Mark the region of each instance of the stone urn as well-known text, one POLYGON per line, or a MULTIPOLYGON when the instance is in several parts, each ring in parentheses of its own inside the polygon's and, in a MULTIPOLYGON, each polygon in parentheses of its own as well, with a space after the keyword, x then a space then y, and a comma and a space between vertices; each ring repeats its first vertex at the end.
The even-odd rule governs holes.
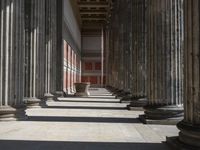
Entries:
POLYGON ((75 83, 75 89, 76 91, 75 96, 83 97, 87 96, 86 97, 90 95, 89 92, 90 83, 88 82, 85 82, 81 83, 75 83))

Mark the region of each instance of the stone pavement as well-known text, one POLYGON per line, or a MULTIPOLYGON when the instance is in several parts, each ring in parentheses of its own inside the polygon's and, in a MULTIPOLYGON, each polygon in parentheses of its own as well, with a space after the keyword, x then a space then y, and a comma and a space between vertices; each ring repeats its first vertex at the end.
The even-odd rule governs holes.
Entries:
POLYGON ((143 114, 143 111, 130 111, 126 110, 126 104, 120 104, 119 99, 115 99, 107 90, 99 88, 97 89, 90 89, 91 95, 89 98, 74 98, 76 97, 61 98, 55 102, 48 102, 46 108, 41 108, 29 109, 26 111, 29 118, 25 121, 4 122, 0 122, 0 150, 169 150, 169 147, 162 141, 166 141, 166 136, 174 136, 178 135, 178 129, 174 126, 150 125, 144 125, 137 119, 139 114, 143 114))

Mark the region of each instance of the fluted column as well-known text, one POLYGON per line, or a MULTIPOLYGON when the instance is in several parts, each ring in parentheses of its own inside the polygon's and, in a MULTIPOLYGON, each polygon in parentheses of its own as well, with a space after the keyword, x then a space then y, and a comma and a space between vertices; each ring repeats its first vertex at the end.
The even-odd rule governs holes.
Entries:
POLYGON ((117 56, 115 60, 116 66, 115 65, 118 77, 117 82, 118 82, 117 87, 117 88, 121 90, 124 89, 125 84, 124 67, 125 67, 124 64, 124 59, 125 55, 124 48, 124 40, 123 42, 124 36, 124 24, 123 20, 121 16, 122 16, 122 12, 119 10, 122 10, 125 4, 124 3, 122 4, 120 0, 117 4, 116 17, 118 18, 116 23, 118 24, 115 29, 115 33, 118 29, 118 33, 119 32, 117 36, 118 36, 117 39, 116 43, 115 47, 116 46, 114 50, 117 50, 117 56))
POLYGON ((119 5, 119 3, 120 1, 115 2, 117 3, 113 3, 115 4, 114 8, 113 17, 113 21, 112 19, 113 23, 112 25, 113 31, 113 35, 112 39, 113 49, 112 57, 113 61, 112 67, 113 67, 112 73, 112 77, 114 77, 112 82, 113 82, 113 86, 118 89, 119 89, 121 80, 120 79, 119 71, 121 64, 120 66, 119 51, 119 46, 120 48, 119 41, 119 35, 120 33, 115 31, 120 28, 119 27, 119 18, 117 14, 116 13, 118 9, 119 5))
POLYGON ((147 97, 147 89, 146 85, 147 77, 147 69, 146 67, 147 63, 146 58, 147 54, 146 43, 146 29, 147 31, 146 24, 146 18, 148 14, 147 15, 146 8, 146 0, 135 0, 137 1, 132 1, 132 20, 133 18, 132 25, 132 42, 133 40, 132 56, 133 60, 132 60, 131 64, 133 72, 132 73, 132 81, 133 79, 132 86, 132 96, 128 99, 132 99, 131 100, 130 106, 129 104, 128 107, 129 110, 142 109, 143 106, 145 106, 147 102, 146 95, 147 97), (142 108, 139 108, 137 107, 141 107, 142 108))
POLYGON ((133 1, 129 0, 127 1, 119 1, 118 6, 119 4, 116 14, 117 15, 119 19, 118 21, 119 27, 115 30, 117 31, 118 29, 119 35, 119 41, 118 46, 119 52, 118 54, 119 58, 117 61, 121 64, 118 64, 119 69, 118 70, 120 84, 119 85, 119 89, 121 89, 124 91, 118 94, 120 97, 124 97, 126 94, 126 92, 130 92, 130 75, 129 77, 130 71, 130 60, 131 54, 130 56, 131 51, 130 47, 131 43, 132 42, 130 37, 131 25, 131 2, 133 1))
POLYGON ((146 123, 153 123, 176 124, 180 120, 183 113, 183 107, 182 103, 183 99, 183 39, 183 9, 182 5, 184 0, 162 0, 153 0, 149 2, 148 10, 150 15, 148 25, 149 30, 148 39, 148 105, 145 112, 145 120, 142 120, 146 123))
POLYGON ((43 0, 32 0, 28 1, 25 1, 25 10, 26 14, 25 17, 26 21, 25 32, 26 41, 25 52, 25 86, 24 99, 28 106, 31 107, 39 106, 42 96, 44 89, 41 84, 41 83, 45 84, 44 83, 41 79, 44 74, 42 71, 44 62, 43 63, 44 57, 44 45, 43 47, 44 39, 44 30, 45 32, 44 25, 44 13, 43 11, 45 7, 44 8, 45 1, 43 0))
POLYGON ((24 0, 17 0, 19 1, 11 0, 1 0, 0 3, 0 60, 0 120, 15 120, 20 118, 19 114, 22 114, 19 110, 24 107, 23 99, 23 95, 24 83, 23 85, 24 77, 24 71, 23 67, 24 61, 24 0))
POLYGON ((63 8, 63 4, 62 0, 57 0, 57 17, 56 15, 57 19, 57 52, 56 59, 57 63, 56 72, 56 95, 59 96, 63 96, 63 78, 64 80, 63 73, 64 57, 63 50, 63 46, 62 31, 63 11, 62 6, 63 8))
POLYGON ((119 88, 119 83, 120 83, 118 71, 120 65, 119 62, 120 62, 119 59, 119 32, 116 32, 118 27, 119 27, 119 18, 116 13, 117 9, 118 11, 119 2, 118 0, 115 4, 114 2, 114 8, 112 14, 111 23, 109 27, 110 33, 110 39, 109 56, 109 68, 110 66, 109 75, 109 79, 110 85, 116 88, 119 88))
MULTIPOLYGON (((58 46, 57 41, 57 36, 58 32, 57 34, 58 29, 57 26, 57 2, 59 1, 51 0, 50 1, 50 8, 51 10, 50 15, 51 21, 50 25, 51 29, 51 39, 52 43, 51 47, 52 51, 51 56, 51 66, 52 64, 51 73, 51 93, 56 96, 57 86, 57 57, 58 46)), ((60 16, 61 18, 63 17, 61 16, 60 16)), ((63 45, 58 45, 61 46, 63 45)), ((64 58, 59 58, 62 59, 64 58)))
MULTIPOLYGON (((131 87, 132 85, 130 79, 131 68, 132 70, 130 63, 131 63, 132 53, 132 37, 131 33, 132 29, 132 24, 131 20, 132 14, 132 5, 131 7, 132 0, 130 0, 121 3, 124 3, 123 12, 125 13, 121 17, 123 21, 123 26, 124 30, 123 37, 123 47, 122 51, 124 51, 124 66, 123 70, 124 74, 124 91, 128 93, 131 92, 131 87)), ((126 93, 124 96, 127 95, 126 93)))
POLYGON ((120 102, 126 102, 128 98, 129 98, 131 94, 132 84, 133 83, 132 76, 132 51, 133 44, 132 37, 132 5, 133 1, 129 0, 125 2, 123 1, 119 1, 119 6, 116 13, 119 19, 118 22, 117 21, 119 27, 117 28, 116 29, 116 33, 118 29, 119 31, 119 46, 118 62, 120 62, 120 64, 118 64, 119 68, 118 72, 119 76, 120 86, 121 91, 119 91, 117 95, 120 100, 120 102))
POLYGON ((134 96, 145 95, 146 95, 146 89, 145 85, 146 77, 146 57, 145 36, 145 28, 146 30, 145 23, 145 0, 137 0, 133 2, 133 16, 132 14, 133 20, 133 50, 132 48, 133 54, 133 60, 132 64, 133 70, 133 90, 132 88, 133 94, 134 96))
POLYGON ((185 116, 184 114, 184 119, 182 122, 178 123, 178 127, 180 130, 179 137, 179 141, 182 143, 186 144, 185 147, 189 149, 200 149, 200 97, 199 93, 200 89, 200 70, 199 65, 200 67, 200 60, 199 56, 200 50, 200 42, 199 44, 200 36, 200 23, 199 25, 200 17, 200 1, 198 0, 185 0, 184 3, 184 12, 185 16, 184 23, 185 21, 184 42, 184 52, 185 56, 184 61, 185 66, 184 67, 184 110, 185 116))
POLYGON ((43 100, 45 91, 45 10, 44 12, 45 6, 45 0, 40 0, 38 16, 39 17, 37 22, 38 26, 38 30, 37 34, 38 38, 38 48, 37 70, 38 73, 36 74, 38 75, 36 79, 36 97, 43 100))
POLYGON ((46 27, 45 34, 45 46, 46 44, 45 53, 45 92, 44 96, 46 100, 54 100, 55 98, 54 94, 56 93, 56 63, 55 59, 56 53, 56 45, 57 41, 56 28, 56 1, 52 0, 46 0, 45 7, 45 16, 46 22, 45 29, 46 27))
POLYGON ((129 0, 125 2, 121 0, 118 1, 114 2, 113 6, 114 5, 111 18, 109 27, 107 27, 106 40, 105 44, 107 51, 106 61, 109 66, 107 70, 107 73, 108 77, 107 82, 114 87, 112 90, 114 94, 115 95, 119 98, 123 98, 130 94, 131 90, 132 83, 131 80, 131 76, 132 68, 130 64, 130 61, 132 61, 132 38, 131 29, 132 31, 131 24, 132 24, 131 19, 131 14, 132 16, 131 9, 131 5, 132 1, 130 0, 129 0))

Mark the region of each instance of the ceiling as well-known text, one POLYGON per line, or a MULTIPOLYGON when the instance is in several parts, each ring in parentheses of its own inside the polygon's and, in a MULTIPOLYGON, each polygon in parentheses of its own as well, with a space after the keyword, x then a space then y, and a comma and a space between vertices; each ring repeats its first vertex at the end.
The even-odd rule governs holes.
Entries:
POLYGON ((78 1, 78 5, 81 19, 82 29, 87 28, 100 28, 104 25, 108 23, 112 6, 112 0, 76 0, 78 1))

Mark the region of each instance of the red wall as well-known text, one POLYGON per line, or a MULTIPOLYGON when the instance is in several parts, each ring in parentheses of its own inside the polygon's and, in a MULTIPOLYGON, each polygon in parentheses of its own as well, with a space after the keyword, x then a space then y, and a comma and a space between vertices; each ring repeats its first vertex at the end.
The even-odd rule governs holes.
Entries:
MULTIPOLYGON (((101 62, 99 61, 93 61, 85 60, 82 64, 82 70, 84 73, 84 75, 82 75, 81 80, 83 82, 89 82, 93 85, 101 85, 101 62)), ((104 76, 104 82, 102 83, 105 83, 105 78, 104 76)))
POLYGON ((81 60, 79 55, 75 53, 75 52, 69 44, 65 41, 64 42, 64 50, 63 48, 64 54, 64 78, 63 85, 64 89, 63 89, 66 93, 70 94, 75 92, 74 89, 75 91, 74 83, 81 82, 81 70, 80 64, 81 66, 81 60))

